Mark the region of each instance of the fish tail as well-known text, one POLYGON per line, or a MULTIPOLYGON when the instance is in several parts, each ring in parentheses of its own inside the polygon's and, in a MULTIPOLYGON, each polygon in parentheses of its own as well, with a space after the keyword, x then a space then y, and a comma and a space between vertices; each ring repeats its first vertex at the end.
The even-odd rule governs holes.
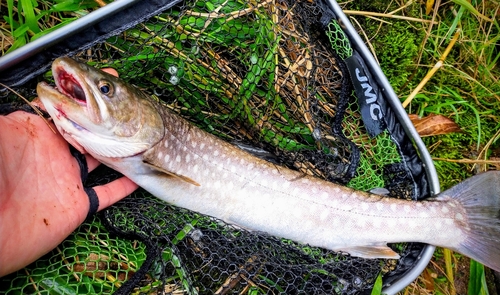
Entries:
POLYGON ((472 177, 444 192, 440 195, 448 196, 460 202, 465 210, 466 214, 465 222, 462 230, 467 233, 466 238, 455 250, 497 271, 500 271, 500 171, 489 171, 472 177))

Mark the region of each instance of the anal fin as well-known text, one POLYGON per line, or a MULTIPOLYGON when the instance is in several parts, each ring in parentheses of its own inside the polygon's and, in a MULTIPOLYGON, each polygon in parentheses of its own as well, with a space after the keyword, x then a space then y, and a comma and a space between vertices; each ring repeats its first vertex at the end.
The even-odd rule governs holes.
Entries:
POLYGON ((375 258, 394 259, 399 259, 400 255, 387 246, 383 244, 375 244, 377 245, 360 246, 356 246, 345 248, 340 249, 340 250, 348 253, 353 256, 357 257, 375 259, 375 258))

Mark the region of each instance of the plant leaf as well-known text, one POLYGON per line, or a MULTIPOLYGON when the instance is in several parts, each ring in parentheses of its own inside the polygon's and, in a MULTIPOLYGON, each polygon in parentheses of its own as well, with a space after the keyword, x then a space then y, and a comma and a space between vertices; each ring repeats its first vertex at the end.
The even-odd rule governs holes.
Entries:
POLYGON ((452 120, 446 117, 439 115, 432 114, 422 118, 414 114, 410 114, 409 116, 418 133, 421 137, 432 136, 446 134, 454 132, 462 132, 459 126, 452 120))
POLYGON ((35 33, 39 33, 40 32, 40 28, 38 26, 37 20, 35 14, 34 8, 38 5, 36 1, 28 0, 22 0, 20 1, 25 18, 25 22, 29 27, 29 29, 35 33))
POLYGON ((471 259, 470 264, 470 276, 468 288, 468 295, 487 295, 489 294, 485 279, 484 266, 481 264, 471 259))
POLYGON ((434 5, 435 0, 427 0, 426 3, 426 10, 425 14, 428 15, 430 14, 434 5))
POLYGON ((379 274, 377 277, 371 293, 371 295, 378 295, 382 294, 383 281, 382 280, 382 274, 379 274))
POLYGON ((469 1, 465 0, 451 0, 455 3, 464 7, 472 13, 477 16, 489 22, 493 22, 493 20, 485 16, 476 10, 469 1))

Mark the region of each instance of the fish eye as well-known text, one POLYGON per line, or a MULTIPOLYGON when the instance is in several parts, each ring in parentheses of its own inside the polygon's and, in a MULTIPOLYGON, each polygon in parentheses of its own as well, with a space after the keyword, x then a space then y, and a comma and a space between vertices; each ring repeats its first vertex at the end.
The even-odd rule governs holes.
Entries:
POLYGON ((113 94, 113 89, 110 83, 106 81, 101 81, 99 84, 99 89, 103 94, 108 95, 108 96, 113 94))

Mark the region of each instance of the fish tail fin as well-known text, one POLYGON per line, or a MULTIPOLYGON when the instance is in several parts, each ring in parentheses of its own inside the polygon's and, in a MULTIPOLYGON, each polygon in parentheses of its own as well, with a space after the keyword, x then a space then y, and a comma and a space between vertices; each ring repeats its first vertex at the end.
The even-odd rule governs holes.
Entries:
POLYGON ((465 210, 467 222, 462 230, 467 233, 467 238, 455 250, 497 271, 500 271, 500 171, 489 171, 472 177, 442 193, 460 202, 465 210))

